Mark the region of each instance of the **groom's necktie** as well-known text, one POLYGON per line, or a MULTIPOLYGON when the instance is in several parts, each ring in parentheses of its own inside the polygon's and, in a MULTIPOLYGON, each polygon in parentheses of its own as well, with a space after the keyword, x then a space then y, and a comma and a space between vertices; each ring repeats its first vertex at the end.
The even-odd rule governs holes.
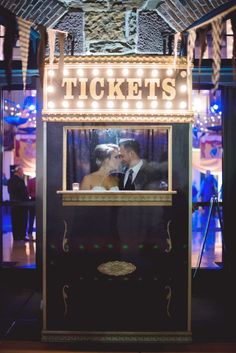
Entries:
POLYGON ((125 185, 124 190, 134 190, 135 188, 132 180, 133 174, 133 169, 130 169, 127 180, 125 185))

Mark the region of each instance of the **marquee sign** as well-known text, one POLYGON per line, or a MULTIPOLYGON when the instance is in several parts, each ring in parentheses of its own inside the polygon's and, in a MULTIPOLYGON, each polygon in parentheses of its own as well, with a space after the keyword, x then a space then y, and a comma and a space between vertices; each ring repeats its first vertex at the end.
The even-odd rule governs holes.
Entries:
POLYGON ((80 57, 65 60, 64 71, 60 75, 58 64, 51 66, 47 65, 45 70, 43 114, 44 120, 49 121, 129 121, 133 119, 137 121, 163 121, 192 122, 192 116, 190 95, 191 87, 191 80, 187 72, 186 61, 178 59, 174 68, 173 58, 161 57, 80 57))

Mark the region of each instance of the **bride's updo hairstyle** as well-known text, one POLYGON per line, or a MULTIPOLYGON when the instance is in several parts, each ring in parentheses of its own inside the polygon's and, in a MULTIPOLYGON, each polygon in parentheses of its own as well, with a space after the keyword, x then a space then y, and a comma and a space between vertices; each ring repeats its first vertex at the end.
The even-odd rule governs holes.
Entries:
POLYGON ((100 144, 98 145, 97 145, 94 151, 94 156, 97 167, 100 168, 105 160, 108 158, 111 158, 111 156, 114 151, 114 150, 118 150, 118 146, 114 144, 100 144))

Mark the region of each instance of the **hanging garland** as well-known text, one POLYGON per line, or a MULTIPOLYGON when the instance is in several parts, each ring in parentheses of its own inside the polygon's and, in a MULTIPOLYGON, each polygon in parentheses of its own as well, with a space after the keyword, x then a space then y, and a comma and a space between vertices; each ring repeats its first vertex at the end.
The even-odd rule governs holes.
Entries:
MULTIPOLYGON (((30 31, 33 23, 16 16, 12 13, 1 6, 0 9, 6 19, 5 32, 3 43, 4 65, 8 91, 11 91, 12 75, 12 66, 11 68, 13 51, 16 41, 19 37, 22 66, 22 72, 23 90, 26 91, 26 83, 28 60, 30 37, 30 31)), ((53 65, 55 50, 55 36, 59 35, 59 50, 60 54, 59 65, 59 71, 63 72, 64 56, 64 42, 66 37, 67 39, 68 32, 55 29, 48 29, 47 31, 45 26, 39 24, 38 28, 40 36, 40 41, 38 47, 37 60, 37 64, 40 76, 41 86, 43 82, 43 73, 44 69, 45 53, 47 42, 47 38, 49 37, 50 64, 53 65)))
MULTIPOLYGON (((233 61, 233 68, 235 67, 236 55, 236 4, 230 8, 197 26, 193 26, 189 31, 188 38, 189 36, 188 45, 188 57, 191 62, 192 61, 194 48, 193 42, 194 38, 194 32, 198 32, 199 36, 200 43, 200 47, 199 70, 201 65, 203 56, 205 51, 207 47, 206 38, 206 34, 209 28, 209 24, 211 27, 213 49, 212 72, 213 94, 216 98, 216 91, 218 87, 219 83, 220 74, 221 58, 221 44, 223 29, 223 20, 225 16, 230 14, 231 24, 232 22, 233 40, 233 51, 232 55, 233 61)), ((190 65, 190 62, 188 64, 190 65)))
MULTIPOLYGON (((221 59, 220 54, 220 49, 222 29, 222 18, 230 14, 231 18, 234 42, 233 47, 233 65, 235 65, 236 59, 236 5, 235 5, 228 9, 199 25, 193 27, 189 30, 188 51, 188 66, 190 67, 193 59, 193 55, 195 39, 195 32, 200 29, 200 43, 201 51, 199 63, 200 65, 206 46, 206 32, 202 32, 202 28, 206 27, 210 24, 213 29, 212 33, 213 45, 216 55, 214 55, 212 80, 214 85, 213 90, 215 92, 218 86, 219 80, 219 71, 221 59)), ((0 5, 0 9, 6 19, 6 27, 3 47, 4 49, 4 61, 5 71, 8 89, 10 92, 11 86, 11 74, 12 51, 16 40, 17 34, 20 38, 22 62, 23 88, 26 89, 26 73, 28 62, 28 50, 30 30, 33 23, 18 17, 17 18, 10 12, 0 5), (18 22, 18 32, 16 28, 17 28, 16 22, 18 22)), ((54 29, 47 29, 49 40, 49 50, 50 64, 51 66, 54 60, 55 42, 55 35, 58 34, 59 38, 59 49, 60 53, 59 66, 59 70, 61 73, 63 69, 64 45, 64 40, 68 36, 68 32, 54 29)), ((41 25, 37 25, 40 33, 40 40, 38 48, 38 67, 40 75, 40 81, 43 82, 43 75, 45 51, 47 38, 45 26, 41 25)), ((177 33, 175 38, 174 59, 173 67, 175 65, 178 41, 184 38, 183 34, 177 33)))

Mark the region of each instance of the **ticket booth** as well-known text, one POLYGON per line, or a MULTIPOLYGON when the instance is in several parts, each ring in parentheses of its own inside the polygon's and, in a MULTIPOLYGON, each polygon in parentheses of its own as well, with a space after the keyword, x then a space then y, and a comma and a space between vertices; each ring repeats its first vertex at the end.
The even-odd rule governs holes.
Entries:
POLYGON ((43 203, 43 321, 42 340, 57 342, 144 343, 167 342, 191 342, 191 248, 190 244, 191 224, 191 201, 190 183, 191 159, 190 131, 193 117, 190 98, 191 78, 185 58, 178 58, 174 66, 172 57, 144 56, 85 56, 65 58, 63 75, 57 63, 46 65, 44 78, 42 143, 44 164, 43 203), (136 161, 140 163, 131 190, 126 189, 126 172, 131 166, 133 149, 122 150, 122 143, 128 140, 137 141, 136 161), (112 153, 104 156, 99 148, 112 148, 112 153))

